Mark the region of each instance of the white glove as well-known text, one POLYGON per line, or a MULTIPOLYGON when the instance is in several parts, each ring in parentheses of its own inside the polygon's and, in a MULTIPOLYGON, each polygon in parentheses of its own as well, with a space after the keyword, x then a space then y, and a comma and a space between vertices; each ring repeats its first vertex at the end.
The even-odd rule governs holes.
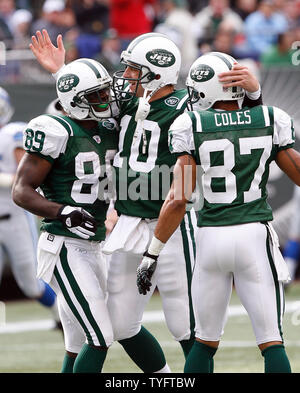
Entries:
POLYGON ((86 211, 82 208, 78 207, 67 206, 63 206, 58 212, 57 217, 69 231, 86 240, 94 236, 97 230, 97 226, 96 221, 93 216, 86 211))

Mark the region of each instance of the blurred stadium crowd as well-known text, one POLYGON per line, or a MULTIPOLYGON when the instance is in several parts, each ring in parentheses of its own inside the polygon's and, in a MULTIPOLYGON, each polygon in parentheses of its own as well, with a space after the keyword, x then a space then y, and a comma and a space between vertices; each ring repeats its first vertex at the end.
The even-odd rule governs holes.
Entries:
MULTIPOLYGON (((57 34, 62 34, 67 52, 66 57, 67 63, 79 57, 87 57, 97 59, 110 71, 115 71, 119 66, 120 53, 135 36, 152 31, 162 32, 172 38, 182 51, 183 64, 182 69, 182 78, 185 78, 190 65, 199 55, 211 50, 225 52, 239 59, 250 59, 255 65, 274 66, 292 66, 292 55, 300 46, 300 0, 162 0, 0 0, 0 41, 4 42, 6 53, 6 67, 1 67, 0 82, 16 82, 27 76, 26 65, 20 65, 20 61, 33 59, 28 47, 32 34, 43 28, 47 29, 52 40, 56 40, 57 34)), ((30 79, 43 79, 39 72, 33 77, 30 62, 30 79)))

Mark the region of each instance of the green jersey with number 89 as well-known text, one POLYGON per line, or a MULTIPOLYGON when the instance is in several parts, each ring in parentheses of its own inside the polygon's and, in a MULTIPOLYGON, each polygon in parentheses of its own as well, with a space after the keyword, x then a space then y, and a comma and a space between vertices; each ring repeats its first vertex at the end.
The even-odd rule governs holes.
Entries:
POLYGON ((189 112, 180 116, 171 126, 169 136, 170 150, 177 154, 192 154, 196 162, 201 168, 201 179, 204 202, 203 208, 199 211, 198 226, 220 226, 273 220, 272 211, 267 201, 267 185, 270 164, 280 150, 294 147, 295 137, 292 121, 288 114, 276 107, 258 106, 251 109, 247 108, 233 111, 226 111, 214 110, 189 112))
MULTIPOLYGON (((98 126, 90 130, 85 129, 76 122, 68 117, 62 116, 41 115, 30 121, 24 134, 24 148, 29 153, 37 154, 51 163, 53 167, 40 187, 47 200, 67 205, 82 207, 96 219, 98 227, 95 235, 90 240, 98 241, 105 239, 105 227, 104 223, 109 202, 106 194, 108 185, 107 170, 117 149, 118 140, 117 123, 111 119, 98 123, 98 126)), ((71 237, 77 237, 63 226, 59 220, 43 219, 41 229, 53 234, 71 237)))

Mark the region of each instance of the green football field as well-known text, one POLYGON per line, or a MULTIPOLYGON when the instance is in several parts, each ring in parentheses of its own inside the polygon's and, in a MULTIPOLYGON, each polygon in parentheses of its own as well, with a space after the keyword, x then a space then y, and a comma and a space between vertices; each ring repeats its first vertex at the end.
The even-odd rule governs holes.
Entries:
MULTIPOLYGON (((51 328, 52 321, 49 312, 38 303, 33 301, 25 300, 0 303, 0 373, 59 373, 64 353, 63 337, 61 332, 51 328)), ((229 317, 219 349, 215 356, 215 373, 263 373, 263 359, 256 345, 249 319, 236 296, 234 291, 229 312, 229 317)), ((152 298, 145 313, 144 324, 159 341, 165 353, 169 366, 173 372, 182 373, 184 364, 184 358, 179 344, 173 340, 164 322, 159 294, 155 294, 152 298)), ((292 371, 296 373, 300 372, 300 283, 292 285, 286 292, 286 309, 283 326, 286 349, 291 363, 292 371)), ((107 373, 137 373, 141 372, 126 354, 118 343, 114 343, 109 351, 103 371, 107 373)))

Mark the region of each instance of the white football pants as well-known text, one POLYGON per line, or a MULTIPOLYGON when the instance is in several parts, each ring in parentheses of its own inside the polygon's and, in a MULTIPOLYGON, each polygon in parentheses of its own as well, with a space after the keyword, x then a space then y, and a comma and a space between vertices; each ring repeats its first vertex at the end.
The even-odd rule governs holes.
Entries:
POLYGON ((100 243, 65 237, 61 250, 55 256, 43 249, 39 249, 39 260, 46 259, 53 260, 54 256, 56 260, 52 278, 50 284, 57 295, 60 318, 63 326, 66 350, 70 352, 79 353, 84 342, 97 346, 110 346, 113 341, 113 332, 109 316, 106 305, 106 281, 107 277, 106 262, 102 255, 100 243))
MULTIPOLYGON (((186 214, 183 221, 166 244, 159 256, 156 270, 151 280, 152 284, 151 291, 146 295, 138 294, 136 269, 142 260, 143 255, 130 252, 117 252, 112 254, 109 264, 108 277, 108 308, 111 318, 114 334, 114 340, 120 340, 132 337, 138 333, 141 327, 144 310, 157 285, 162 301, 162 305, 167 325, 174 338, 179 341, 189 339, 194 332, 194 318, 191 301, 190 290, 191 276, 194 266, 195 247, 194 234, 196 227, 196 218, 194 210, 186 214)), ((151 220, 148 224, 150 231, 150 240, 158 220, 151 220)))
POLYGON ((241 225, 217 227, 199 227, 196 236, 197 251, 196 264, 192 281, 192 294, 196 323, 196 337, 208 341, 219 341, 226 323, 228 307, 231 295, 233 282, 237 293, 250 318, 256 338, 257 345, 272 341, 282 341, 282 335, 281 326, 284 307, 283 286, 278 280, 269 243, 266 225, 259 223, 250 223, 241 225))

